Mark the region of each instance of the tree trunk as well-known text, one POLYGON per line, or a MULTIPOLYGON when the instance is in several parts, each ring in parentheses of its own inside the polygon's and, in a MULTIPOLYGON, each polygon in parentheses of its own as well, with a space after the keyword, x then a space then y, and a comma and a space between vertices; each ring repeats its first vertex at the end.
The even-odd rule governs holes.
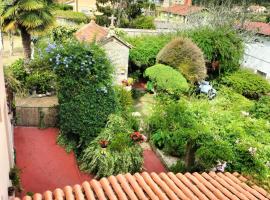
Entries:
POLYGON ((24 27, 21 27, 19 28, 21 32, 22 43, 24 51, 24 56, 26 61, 29 61, 31 57, 31 36, 24 27))
POLYGON ((187 144, 186 149, 185 162, 185 166, 187 170, 192 169, 190 168, 194 167, 195 163, 195 156, 196 148, 193 143, 194 142, 189 141, 187 144))
POLYGON ((10 56, 13 56, 14 54, 14 40, 13 33, 11 32, 7 33, 9 34, 9 38, 10 50, 10 56))

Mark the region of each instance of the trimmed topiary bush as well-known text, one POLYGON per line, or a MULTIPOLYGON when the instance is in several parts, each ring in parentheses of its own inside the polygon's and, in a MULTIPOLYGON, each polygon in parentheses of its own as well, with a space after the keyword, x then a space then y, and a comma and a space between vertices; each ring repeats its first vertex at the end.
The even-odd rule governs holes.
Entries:
POLYGON ((233 88, 233 90, 240 94, 241 94, 248 98, 253 99, 257 99, 261 96, 269 92, 270 92, 270 85, 267 80, 264 79, 258 75, 253 73, 252 71, 246 69, 242 69, 237 71, 222 78, 221 83, 229 87, 233 88))
POLYGON ((165 92, 169 94, 175 95, 179 95, 180 93, 185 92, 187 91, 189 87, 187 82, 185 78, 183 77, 181 73, 180 73, 174 69, 168 66, 160 64, 158 64, 146 69, 145 74, 145 76, 149 78, 154 85, 155 89, 159 92, 165 92))
POLYGON ((175 38, 170 42, 158 53, 157 58, 157 62, 163 64, 171 66, 178 70, 184 75, 186 79, 192 82, 200 81, 204 79, 206 76, 206 70, 205 63, 202 51, 189 39, 187 38, 175 38))

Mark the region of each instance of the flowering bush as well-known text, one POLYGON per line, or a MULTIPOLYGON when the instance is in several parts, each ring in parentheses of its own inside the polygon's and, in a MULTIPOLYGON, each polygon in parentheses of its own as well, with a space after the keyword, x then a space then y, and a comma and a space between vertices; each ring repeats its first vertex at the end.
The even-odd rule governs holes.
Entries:
POLYGON ((131 139, 135 142, 140 142, 138 143, 142 142, 146 142, 147 138, 142 134, 139 132, 135 132, 130 135, 131 139))
POLYGON ((66 145, 70 147, 70 144, 74 145, 73 149, 77 151, 76 153, 80 154, 78 146, 82 149, 90 143, 100 132, 105 127, 108 116, 116 110, 116 100, 114 91, 112 87, 112 68, 104 52, 97 46, 84 44, 74 41, 70 41, 60 45, 50 44, 46 50, 50 57, 49 62, 53 70, 57 76, 57 82, 59 105, 60 126, 61 134, 65 135, 66 145))

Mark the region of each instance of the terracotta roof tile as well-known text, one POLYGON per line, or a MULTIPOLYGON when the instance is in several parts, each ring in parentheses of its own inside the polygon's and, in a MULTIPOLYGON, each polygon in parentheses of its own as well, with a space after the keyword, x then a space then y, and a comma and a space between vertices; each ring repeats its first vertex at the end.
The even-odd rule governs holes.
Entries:
MULTIPOLYGON (((143 172, 144 173, 137 173, 133 175, 129 174, 112 176, 98 180, 93 180, 89 182, 85 181, 82 185, 68 186, 64 187, 63 190, 58 188, 54 192, 46 191, 43 195, 36 193, 32 198, 28 196, 23 197, 23 200, 94 200, 149 200, 181 200, 226 200, 230 199, 235 200, 256 200, 258 199, 263 200, 270 199, 269 193, 263 189, 256 185, 251 185, 246 178, 237 173, 216 173, 212 172, 199 174, 200 173, 184 173, 186 174, 161 173, 160 174, 143 172)), ((19 198, 15 198, 12 200, 19 200, 19 198)))
POLYGON ((108 35, 109 31, 109 30, 103 27, 96 24, 94 20, 93 20, 88 24, 87 24, 80 29, 75 33, 76 38, 80 41, 92 42, 93 41, 99 41, 103 39, 108 35))
POLYGON ((163 7, 162 12, 165 12, 178 15, 185 16, 199 12, 203 10, 205 8, 197 6, 182 5, 176 4, 174 5, 173 5, 169 7, 164 8, 163 7))
POLYGON ((270 36, 270 23, 256 22, 246 22, 244 26, 245 29, 251 31, 255 31, 259 34, 267 36, 270 36))

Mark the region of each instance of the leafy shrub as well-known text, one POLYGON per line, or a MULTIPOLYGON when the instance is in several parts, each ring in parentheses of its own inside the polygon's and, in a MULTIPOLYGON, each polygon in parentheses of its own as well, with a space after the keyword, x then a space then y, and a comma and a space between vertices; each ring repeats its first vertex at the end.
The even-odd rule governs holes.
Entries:
POLYGON ((50 57, 51 55, 50 63, 57 76, 59 107, 60 118, 59 120, 61 133, 71 142, 76 141, 77 151, 79 145, 82 149, 95 138, 106 125, 108 116, 115 111, 117 106, 116 104, 115 93, 112 87, 112 79, 111 81, 112 68, 103 50, 93 44, 91 45, 80 43, 76 41, 70 41, 68 42, 54 47, 48 50, 50 57))
POLYGON ((20 191, 21 193, 23 189, 22 188, 20 175, 21 173, 21 169, 20 169, 16 166, 14 166, 14 167, 10 169, 9 176, 10 181, 11 179, 12 185, 14 188, 15 186, 15 191, 20 193, 20 191))
POLYGON ((203 51, 205 58, 208 62, 218 61, 220 66, 219 67, 220 72, 231 72, 239 69, 239 64, 243 56, 244 50, 244 46, 243 41, 239 34, 233 29, 229 27, 206 27, 202 28, 199 28, 192 31, 186 32, 187 37, 191 38, 194 43, 203 51))
POLYGON ((73 26, 56 26, 58 27, 54 27, 51 33, 52 40, 55 42, 59 42, 61 43, 68 39, 70 39, 74 37, 73 35, 77 30, 77 28, 73 26))
POLYGON ((145 76, 149 78, 154 84, 157 91, 166 92, 170 94, 177 95, 188 90, 188 85, 186 80, 179 72, 168 66, 162 65, 163 64, 158 64, 146 69, 145 74, 145 76))
POLYGON ((257 118, 262 118, 268 120, 270 120, 270 96, 264 96, 260 98, 251 109, 250 111, 253 116, 257 118))
POLYGON ((202 51, 189 39, 185 38, 178 38, 174 39, 170 42, 161 50, 157 56, 157 62, 159 63, 168 65, 173 67, 181 72, 189 81, 194 82, 203 80, 206 76, 206 69, 202 51))
POLYGON ((89 20, 88 16, 81 12, 76 12, 69 10, 56 10, 55 12, 54 10, 54 15, 59 18, 64 18, 64 19, 72 21, 78 24, 83 23, 88 23, 89 21, 89 20))
POLYGON ((30 90, 34 88, 36 88, 37 93, 42 93, 42 94, 47 92, 48 91, 52 91, 54 88, 55 79, 56 79, 55 75, 53 72, 47 71, 41 72, 37 71, 29 75, 26 79, 26 87, 30 90))
POLYGON ((156 36, 145 36, 133 37, 127 38, 127 41, 135 47, 130 50, 130 59, 131 63, 137 67, 142 69, 146 69, 148 67, 153 66, 156 62, 156 57, 158 53, 163 47, 166 44, 170 41, 171 35, 160 35, 156 36))
POLYGON ((142 148, 136 143, 131 140, 130 135, 132 131, 127 125, 124 119, 119 116, 115 115, 111 115, 106 127, 98 137, 89 144, 87 148, 83 151, 83 155, 80 159, 80 168, 85 171, 89 173, 95 173, 99 177, 109 176, 128 172, 133 173, 141 171, 143 162, 142 152, 142 148), (109 144, 106 148, 102 148, 100 143, 104 141, 109 144))
POLYGON ((19 59, 17 60, 12 64, 8 67, 8 71, 10 71, 14 78, 19 81, 23 84, 24 84, 28 75, 28 74, 25 67, 24 68, 24 63, 23 59, 19 59))
POLYGON ((138 16, 138 17, 131 21, 130 26, 131 28, 142 29, 155 29, 154 18, 150 16, 138 16))
POLYGON ((123 112, 125 112, 130 111, 133 105, 133 100, 131 92, 126 90, 126 89, 121 86, 117 86, 114 88, 115 90, 116 99, 118 100, 119 110, 123 112))
MULTIPOLYGON (((234 110, 235 106, 231 108, 226 107, 222 102, 224 99, 231 104, 239 104, 239 102, 233 102, 235 98, 221 97, 220 92, 218 97, 212 101, 193 98, 189 97, 188 101, 183 99, 178 102, 169 101, 158 105, 155 109, 149 121, 150 132, 152 132, 151 139, 159 145, 157 147, 161 148, 169 154, 179 156, 181 162, 174 168, 183 171, 203 171, 215 168, 218 162, 227 162, 227 171, 237 171, 257 177, 266 178, 270 175, 270 170, 267 165, 270 151, 269 145, 270 137, 269 133, 270 129, 270 125, 266 120, 253 118, 241 114, 240 109, 234 110), (160 138, 164 138, 164 141, 159 142, 160 138)), ((245 104, 242 108, 246 108, 245 104)))
POLYGON ((246 69, 242 69, 237 71, 222 78, 222 79, 221 83, 229 87, 233 88, 236 92, 245 96, 248 98, 253 99, 257 99, 261 96, 269 92, 270 92, 270 85, 266 80, 250 71, 246 69))

